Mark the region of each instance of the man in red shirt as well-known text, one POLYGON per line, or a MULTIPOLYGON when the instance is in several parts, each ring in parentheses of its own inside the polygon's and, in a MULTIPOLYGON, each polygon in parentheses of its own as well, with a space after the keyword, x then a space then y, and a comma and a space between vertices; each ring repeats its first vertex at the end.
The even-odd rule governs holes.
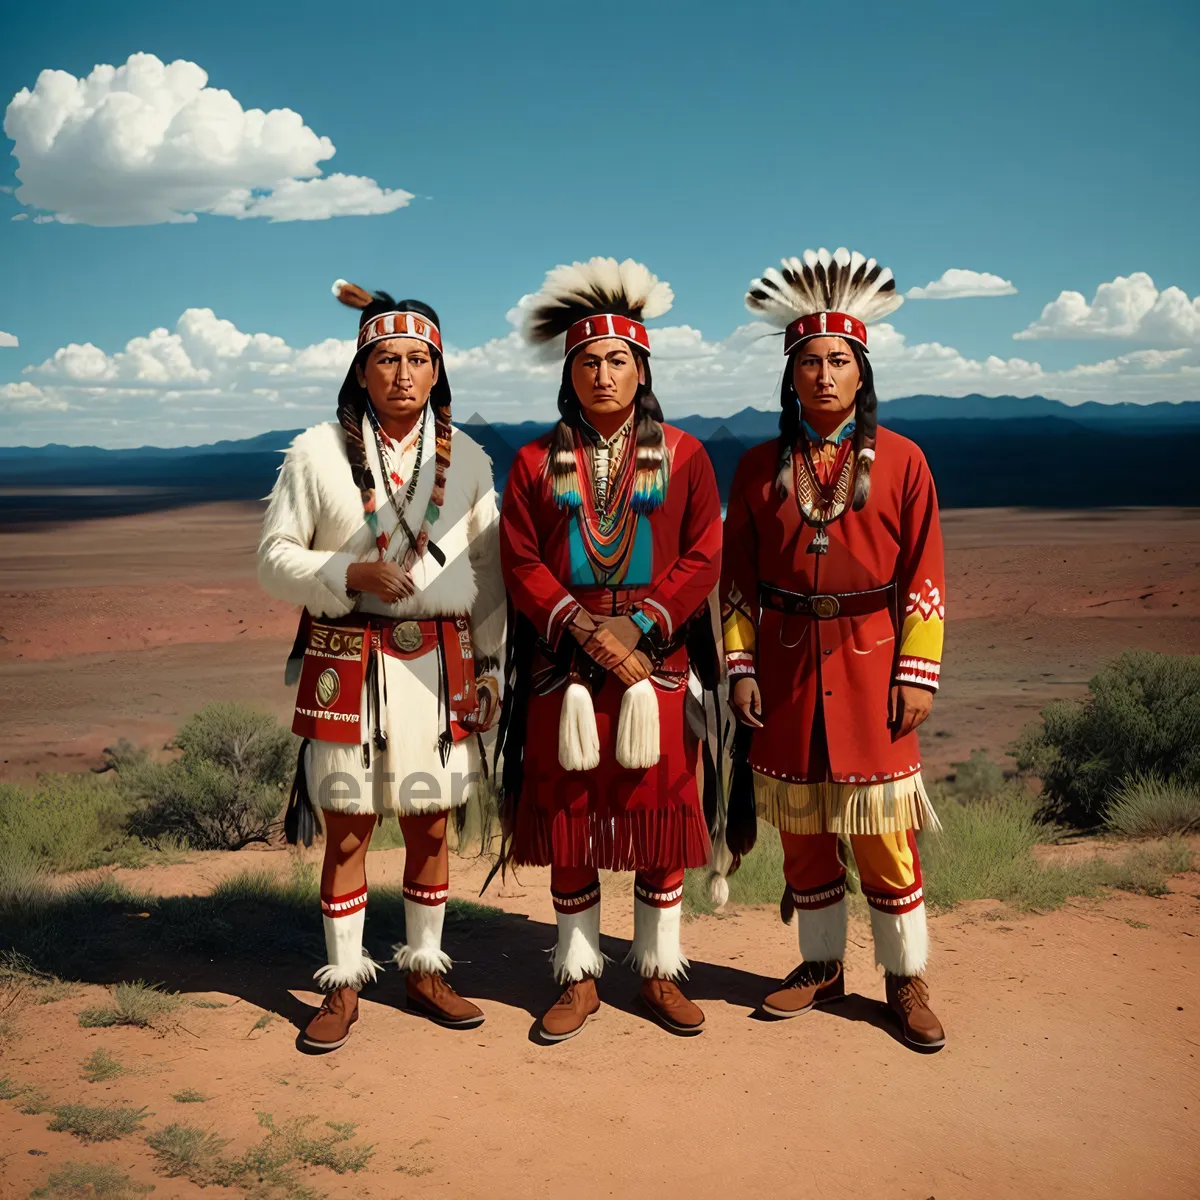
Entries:
POLYGON ((785 856, 784 912, 797 911, 802 963, 763 1004, 775 1017, 789 1017, 844 996, 845 867, 839 857, 839 837, 850 843, 870 910, 877 962, 886 970, 886 997, 909 1042, 925 1049, 944 1045, 945 1033, 928 1005, 926 920, 915 831, 937 825, 924 785, 916 729, 928 716, 938 684, 944 621, 943 549, 933 479, 917 445, 875 424, 877 403, 867 348, 867 326, 900 306, 891 271, 842 248, 835 253, 809 251, 752 283, 746 305, 785 329, 780 437, 747 451, 735 474, 725 528, 722 592, 725 646, 733 707, 743 728, 758 815, 780 829, 785 856))
POLYGON ((572 1037, 599 1006, 596 982, 604 962, 600 949, 600 869, 635 871, 635 933, 629 960, 643 978, 640 998, 659 1022, 678 1035, 699 1033, 705 1017, 677 986, 688 963, 679 946, 684 868, 706 864, 711 846, 696 783, 698 742, 687 728, 684 705, 696 703, 693 676, 700 671, 711 689, 719 668, 708 604, 720 574, 721 513, 712 464, 695 438, 665 423, 651 385, 649 336, 643 321, 668 311, 672 290, 637 262, 600 258, 551 270, 541 293, 526 302, 525 336, 564 360, 557 427, 518 452, 505 488, 500 525, 502 571, 517 619, 510 627, 509 687, 502 727, 504 801, 509 862, 549 866, 559 936, 552 965, 565 991, 541 1022, 547 1040, 572 1037))

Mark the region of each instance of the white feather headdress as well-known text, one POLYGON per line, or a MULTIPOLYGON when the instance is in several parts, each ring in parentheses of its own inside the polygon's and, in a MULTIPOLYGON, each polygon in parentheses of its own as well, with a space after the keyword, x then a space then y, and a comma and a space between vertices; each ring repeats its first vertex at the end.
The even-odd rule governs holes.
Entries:
POLYGON ((665 314, 673 305, 674 295, 669 284, 656 276, 644 265, 630 258, 619 263, 615 258, 595 257, 587 261, 558 266, 548 272, 539 293, 524 297, 518 306, 519 329, 526 342, 541 349, 545 357, 561 357, 564 334, 579 321, 604 314, 622 317, 639 323, 665 314))
POLYGON ((782 260, 781 269, 769 269, 751 284, 745 298, 746 307, 779 327, 786 327, 798 319, 823 312, 844 314, 866 325, 879 320, 898 309, 904 298, 897 293, 893 273, 873 259, 841 247, 831 255, 826 249, 806 250, 801 258, 791 257, 782 260))

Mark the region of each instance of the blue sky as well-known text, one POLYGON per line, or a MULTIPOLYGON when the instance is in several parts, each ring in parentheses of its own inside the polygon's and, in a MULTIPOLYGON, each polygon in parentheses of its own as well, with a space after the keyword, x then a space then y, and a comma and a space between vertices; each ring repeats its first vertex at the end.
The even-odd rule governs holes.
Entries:
MULTIPOLYGON (((99 394, 113 383, 63 375, 40 367, 64 346, 91 344, 110 356, 191 309, 208 309, 244 333, 270 333, 295 349, 350 335, 354 319, 328 296, 335 276, 432 301, 454 347, 480 349, 510 333, 505 312, 555 264, 599 254, 636 257, 672 283, 677 303, 661 324, 698 330, 708 367, 732 353, 725 340, 750 320, 741 303, 747 281, 786 254, 846 244, 892 266, 902 292, 956 269, 992 273, 1013 284, 1016 294, 908 303, 888 322, 897 336, 875 369, 895 363, 893 394, 1038 391, 1068 399, 1198 399, 1200 263, 1195 217, 1199 5, 1178 2, 1135 12, 1126 4, 660 4, 592 6, 450 3, 417 9, 325 4, 130 4, 32 6, 6 21, 0 57, 0 101, 5 104, 49 67, 83 79, 97 63, 121 65, 135 52, 197 64, 244 109, 289 109, 337 150, 319 166, 413 193, 411 204, 385 214, 274 222, 203 214, 195 222, 114 226, 32 220, 55 212, 0 194, 0 328, 20 343, 0 350, 0 442, 194 440, 320 420, 337 387, 309 377, 274 408, 272 395, 236 408, 164 400, 141 378, 133 396, 99 394), (1133 317, 1057 311, 1037 336, 1016 340, 1063 291, 1079 291, 1090 306, 1099 286, 1142 274, 1183 292, 1171 319, 1139 316, 1155 300, 1143 285, 1133 317), (916 348, 935 344, 958 355, 931 375, 916 348), (989 356, 1039 365, 985 369, 989 356)), ((676 393, 663 399, 682 413, 769 403, 771 387, 738 360, 723 391, 698 367, 671 367, 676 393)), ((517 405, 550 406, 554 387, 536 372, 519 375, 529 399, 486 382, 517 353, 508 342, 460 369, 467 406, 502 419, 517 405)), ((12 189, 29 156, 0 173, 12 189)), ((102 164, 71 184, 86 191, 102 164)), ((670 353, 686 358, 686 337, 670 353)))

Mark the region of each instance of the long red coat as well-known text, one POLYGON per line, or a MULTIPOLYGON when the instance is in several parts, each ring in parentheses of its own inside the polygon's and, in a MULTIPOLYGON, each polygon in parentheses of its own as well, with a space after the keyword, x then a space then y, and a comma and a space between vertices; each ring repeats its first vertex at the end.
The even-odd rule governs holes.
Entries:
POLYGON ((879 428, 868 503, 859 513, 849 510, 827 527, 830 548, 824 556, 807 553, 816 530, 803 521, 794 496, 781 497, 776 484, 778 444, 774 441, 754 447, 743 456, 735 474, 726 517, 722 587, 726 652, 730 675, 756 673, 763 704, 763 728, 754 733, 749 763, 758 773, 790 783, 880 783, 913 775, 921 768, 917 733, 897 739, 889 726, 889 691, 895 682, 937 688, 942 646, 945 586, 942 541, 934 484, 923 454, 913 441, 879 428), (759 582, 806 594, 856 592, 896 583, 897 609, 820 621, 758 608, 759 582))
MULTIPOLYGON (((709 856, 709 839, 696 783, 696 741, 686 733, 684 713, 688 659, 686 647, 678 648, 661 664, 664 676, 673 676, 674 687, 655 685, 660 716, 660 762, 646 771, 623 769, 615 759, 616 733, 624 686, 610 673, 593 699, 600 745, 600 765, 590 772, 565 772, 558 760, 559 720, 566 684, 529 695, 521 786, 512 856, 514 862, 626 870, 704 865, 709 856)), ((546 649, 556 647, 579 604, 594 612, 612 612, 610 589, 571 584, 571 529, 576 517, 555 503, 543 474, 550 434, 519 450, 505 488, 500 517, 501 565, 513 606, 531 622, 540 642, 531 663, 534 674, 551 664, 546 649)), ((655 512, 637 518, 651 529, 650 564, 646 580, 629 579, 621 598, 638 603, 668 640, 702 609, 719 581, 721 546, 720 500, 711 463, 699 442, 680 428, 662 426, 672 465, 665 500, 655 512)), ((505 746, 506 755, 520 750, 505 746)))

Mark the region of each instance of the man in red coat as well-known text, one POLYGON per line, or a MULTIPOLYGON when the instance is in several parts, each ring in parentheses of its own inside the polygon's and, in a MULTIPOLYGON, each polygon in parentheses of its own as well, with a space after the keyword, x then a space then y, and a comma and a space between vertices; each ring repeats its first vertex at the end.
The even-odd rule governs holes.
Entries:
POLYGON ((655 1018, 676 1034, 700 1033, 705 1017, 677 987, 687 965, 679 944, 684 868, 706 864, 711 846, 697 786, 698 741, 687 728, 685 705, 695 705, 695 671, 719 671, 707 600, 720 581, 721 507, 711 463, 695 438, 664 423, 652 390, 645 319, 668 311, 671 289, 638 263, 599 258, 550 271, 542 292, 524 302, 526 339, 565 356, 556 428, 518 451, 505 488, 501 514, 501 566, 517 620, 510 640, 509 691, 501 735, 508 861, 549 866, 558 930, 553 971, 566 990, 542 1020, 542 1036, 556 1041, 575 1035, 599 1005, 595 979, 601 974, 599 869, 635 871, 635 932, 629 960, 644 979, 640 996, 655 1018), (688 645, 703 645, 706 632, 709 663, 696 663, 688 645))
POLYGON ((747 306, 786 327, 780 438, 747 451, 737 469, 727 511, 722 592, 725 642, 733 709, 751 735, 748 754, 758 814, 780 830, 785 856, 784 912, 797 911, 802 963, 763 1004, 776 1017, 791 1017, 844 995, 842 965, 846 936, 845 867, 839 856, 839 837, 850 843, 870 911, 877 961, 886 971, 886 996, 909 1042, 926 1049, 944 1045, 945 1033, 930 1008, 924 974, 929 948, 915 831, 937 823, 923 784, 916 728, 927 718, 938 685, 944 622, 943 549, 933 480, 919 447, 876 424, 876 399, 867 350, 867 323, 885 316, 902 303, 890 271, 857 254, 808 251, 750 285, 747 306))

